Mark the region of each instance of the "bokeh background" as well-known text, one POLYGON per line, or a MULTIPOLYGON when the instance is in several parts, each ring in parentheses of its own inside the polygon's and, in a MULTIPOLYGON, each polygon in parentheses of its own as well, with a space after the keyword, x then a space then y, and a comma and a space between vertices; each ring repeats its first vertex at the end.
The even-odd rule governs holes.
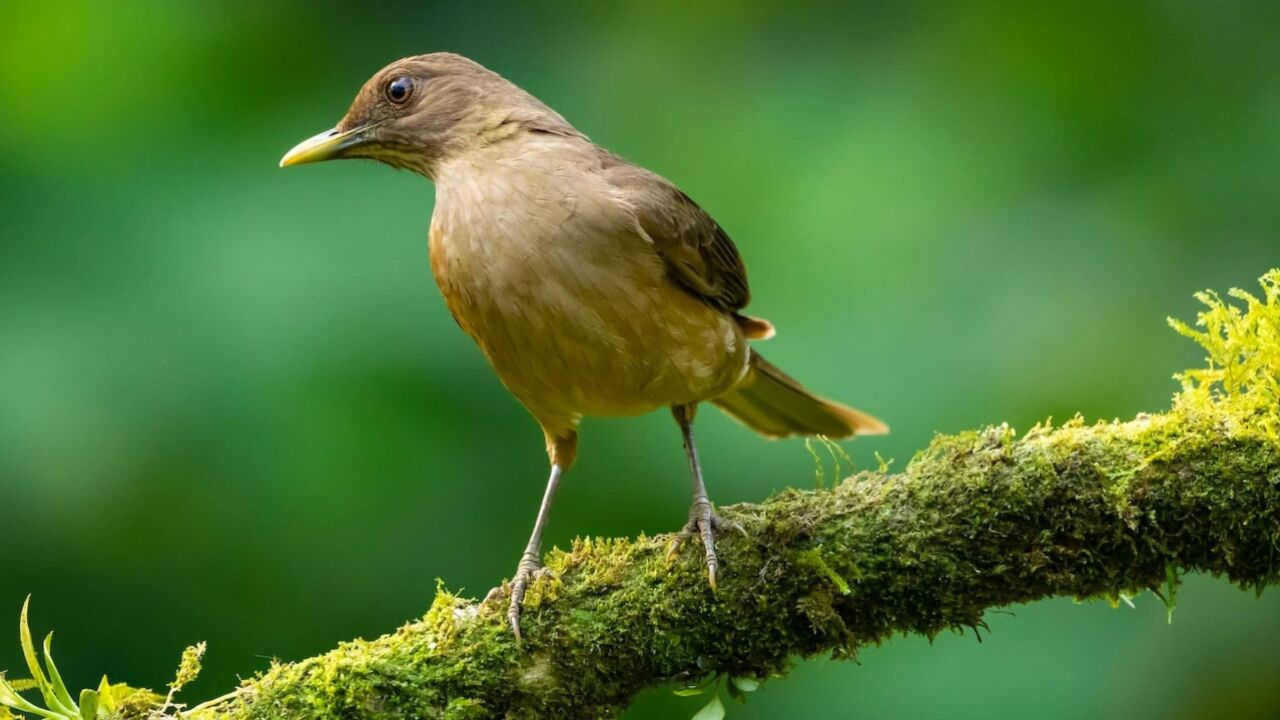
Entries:
MULTIPOLYGON (((89 685, 104 671, 135 684, 164 685, 186 643, 208 640, 207 670, 187 698, 209 698, 276 658, 301 659, 354 636, 374 637, 425 611, 437 581, 478 596, 513 570, 543 488, 542 437, 445 312, 425 260, 431 184, 371 163, 336 163, 280 172, 275 162, 296 141, 333 125, 365 78, 398 56, 448 48, 475 57, 542 97, 600 143, 675 180, 725 225, 749 262, 757 312, 781 328, 767 355, 821 391, 887 418, 895 433, 847 446, 863 468, 879 453, 902 464, 934 434, 1005 420, 1022 429, 1045 417, 1114 418, 1167 407, 1174 371, 1200 362, 1200 353, 1165 327, 1166 315, 1193 316, 1193 290, 1247 285, 1280 260, 1280 5, 1273 2, 871 3, 590 3, 44 2, 7 0, 0 34, 0 627, 9 627, 29 591, 37 630, 58 629, 57 655, 74 684, 89 685)), ((734 718, 821 717, 1280 718, 1280 593, 1257 597, 1210 578, 1189 578, 1172 624, 1150 594, 1130 609, 1060 599, 989 616, 990 637, 900 638, 862 653, 859 664, 810 661, 729 711, 734 718)), ((684 521, 687 479, 675 426, 660 413, 646 418, 587 422, 580 463, 563 486, 548 539, 670 531, 684 521)), ((812 486, 815 467, 801 442, 764 442, 710 410, 698 426, 713 496, 720 503, 757 500, 786 485, 812 486)), ((703 701, 652 690, 625 717, 688 717, 703 701)), ((21 666, 15 632, 0 634, 0 668, 21 666)))

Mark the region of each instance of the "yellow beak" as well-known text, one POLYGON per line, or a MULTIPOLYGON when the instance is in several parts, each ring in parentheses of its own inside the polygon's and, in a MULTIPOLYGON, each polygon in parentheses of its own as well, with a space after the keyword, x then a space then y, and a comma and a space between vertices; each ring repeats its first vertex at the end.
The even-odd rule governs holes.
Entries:
POLYGON ((349 149, 366 144, 371 140, 372 125, 365 125, 340 133, 336 128, 316 135, 301 142, 286 153, 280 161, 279 166, 284 167, 341 158, 349 149))

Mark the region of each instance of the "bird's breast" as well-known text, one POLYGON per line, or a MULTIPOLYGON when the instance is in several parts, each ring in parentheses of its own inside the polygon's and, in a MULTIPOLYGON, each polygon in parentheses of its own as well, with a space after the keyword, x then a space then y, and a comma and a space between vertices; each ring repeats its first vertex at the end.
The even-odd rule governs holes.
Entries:
POLYGON ((431 269, 458 324, 479 344, 505 384, 538 416, 622 415, 646 412, 659 406, 702 399, 719 394, 737 381, 746 362, 745 345, 735 322, 674 285, 666 275, 666 266, 603 179, 594 178, 567 165, 509 162, 439 177, 430 238, 431 269))

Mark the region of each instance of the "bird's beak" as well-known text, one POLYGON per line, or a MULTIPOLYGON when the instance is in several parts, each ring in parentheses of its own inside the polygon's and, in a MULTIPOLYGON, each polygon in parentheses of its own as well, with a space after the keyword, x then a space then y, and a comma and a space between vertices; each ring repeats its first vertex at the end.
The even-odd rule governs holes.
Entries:
POLYGON ((340 131, 336 128, 316 135, 301 142, 286 153, 280 161, 279 166, 284 167, 347 157, 350 150, 370 143, 373 139, 372 131, 377 123, 358 127, 345 131, 340 131))

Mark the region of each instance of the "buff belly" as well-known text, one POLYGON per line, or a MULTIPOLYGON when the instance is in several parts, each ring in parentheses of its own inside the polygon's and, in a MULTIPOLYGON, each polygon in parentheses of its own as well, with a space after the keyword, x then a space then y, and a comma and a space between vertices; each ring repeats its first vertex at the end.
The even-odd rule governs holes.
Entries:
POLYGON ((736 322, 682 289, 667 277, 663 263, 644 238, 624 231, 607 237, 566 235, 521 243, 522 252, 492 251, 504 238, 466 238, 435 225, 431 237, 432 266, 448 305, 461 327, 479 344, 504 384, 546 426, 572 426, 582 415, 611 416, 642 414, 661 407, 709 399, 725 392, 741 378, 747 366, 747 347, 736 322))

